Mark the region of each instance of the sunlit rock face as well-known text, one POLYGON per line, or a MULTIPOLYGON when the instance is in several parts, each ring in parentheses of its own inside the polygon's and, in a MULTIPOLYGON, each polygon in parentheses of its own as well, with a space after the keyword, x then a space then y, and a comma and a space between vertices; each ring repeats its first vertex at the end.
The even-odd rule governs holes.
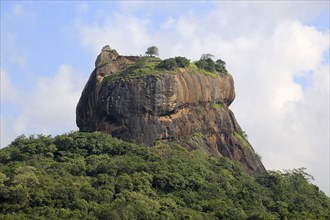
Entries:
POLYGON ((191 73, 189 69, 179 68, 174 72, 162 72, 158 74, 148 74, 136 77, 118 77, 114 78, 108 77, 121 71, 140 58, 133 56, 120 56, 114 51, 107 48, 97 58, 94 69, 83 91, 76 110, 76 119, 79 129, 84 132, 103 131, 121 139, 150 146, 154 146, 158 142, 172 142, 180 144, 190 150, 198 149, 208 154, 218 157, 224 156, 240 162, 250 174, 258 174, 266 170, 250 144, 245 138, 241 129, 237 122, 233 113, 228 107, 234 99, 235 95, 233 78, 228 74, 219 74, 213 77, 203 73, 191 73))

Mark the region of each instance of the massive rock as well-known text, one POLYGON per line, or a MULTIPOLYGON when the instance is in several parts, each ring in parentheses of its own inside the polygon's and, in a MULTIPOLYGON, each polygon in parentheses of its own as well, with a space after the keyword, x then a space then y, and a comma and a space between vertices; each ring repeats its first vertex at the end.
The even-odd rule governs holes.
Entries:
POLYGON ((233 113, 228 107, 235 98, 233 78, 228 74, 219 74, 213 77, 201 72, 200 73, 192 72, 187 68, 179 68, 174 72, 163 72, 156 74, 149 74, 132 77, 111 77, 139 59, 139 57, 120 56, 113 50, 108 48, 103 50, 97 58, 94 69, 83 91, 76 110, 77 116, 76 120, 80 131, 103 131, 121 139, 151 146, 160 141, 178 143, 190 150, 199 149, 210 155, 218 157, 224 156, 240 162, 250 174, 258 174, 265 171, 264 167, 252 147, 246 139, 243 132, 237 122, 233 113))

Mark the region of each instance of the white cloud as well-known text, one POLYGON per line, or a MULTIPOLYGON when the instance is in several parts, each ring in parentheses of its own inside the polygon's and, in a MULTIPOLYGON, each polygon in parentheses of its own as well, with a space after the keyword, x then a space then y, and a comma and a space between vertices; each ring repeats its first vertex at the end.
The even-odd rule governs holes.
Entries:
POLYGON ((160 25, 161 28, 167 30, 165 29, 169 29, 173 28, 174 24, 175 26, 175 20, 174 18, 170 16, 166 21, 166 22, 160 25))
POLYGON ((2 67, 0 70, 0 79, 1 99, 1 103, 6 102, 14 102, 17 98, 17 90, 9 76, 8 72, 4 69, 2 67))
POLYGON ((253 35, 259 32, 266 33, 273 30, 278 24, 278 23, 289 20, 298 20, 303 22, 315 19, 319 14, 322 11, 329 8, 329 3, 325 1, 273 1, 248 1, 244 2, 217 2, 213 17, 217 18, 220 20, 224 21, 222 26, 227 33, 227 37, 237 36, 242 34, 247 35, 253 35))
MULTIPOLYGON (((1 146, 3 147, 7 145, 17 136, 23 134, 27 135, 36 133, 53 134, 57 134, 66 132, 77 129, 75 122, 75 109, 82 91, 85 80, 79 72, 68 65, 61 65, 56 73, 53 77, 42 78, 37 80, 36 85, 32 91, 16 91, 15 99, 11 99, 15 104, 19 112, 17 116, 11 116, 10 118, 1 116, 3 120, 1 123, 2 130, 1 146)), ((6 91, 10 88, 7 87, 0 87, 6 91)), ((11 90, 15 91, 15 87, 11 87, 11 90)), ((6 99, 10 98, 9 96, 5 95, 6 99)))
POLYGON ((2 114, 0 119, 1 121, 0 126, 1 124, 1 132, 0 136, 1 142, 0 148, 2 148, 8 146, 9 143, 14 140, 14 138, 18 136, 18 134, 14 131, 12 126, 11 125, 11 124, 10 116, 8 121, 8 117, 4 117, 2 114))
POLYGON ((18 36, 14 34, 9 32, 4 32, 6 33, 1 33, 1 41, 6 42, 6 44, 1 45, 2 47, 2 54, 6 54, 6 56, 5 57, 1 56, 1 61, 3 62, 6 58, 10 62, 16 65, 21 68, 26 66, 27 61, 27 57, 25 51, 24 53, 24 49, 20 48, 21 44, 18 41, 18 36))
POLYGON ((21 19, 25 21, 25 22, 29 22, 31 24, 35 23, 37 18, 36 14, 33 13, 29 8, 30 3, 26 2, 21 2, 13 5, 12 10, 12 14, 14 15, 15 19, 21 19))
POLYGON ((21 101, 22 111, 18 118, 14 122, 15 130, 19 133, 43 132, 46 133, 58 133, 58 130, 65 131, 71 130, 76 128, 75 121, 75 108, 81 93, 81 89, 83 86, 84 81, 76 71, 67 65, 61 65, 53 78, 45 78, 39 79, 34 90, 29 94, 24 94, 21 101))
POLYGON ((82 14, 83 15, 89 11, 90 9, 89 5, 85 2, 81 2, 81 3, 77 5, 75 9, 78 14, 82 14))
POLYGON ((119 52, 123 54, 138 53, 144 50, 150 42, 150 40, 147 29, 149 22, 147 19, 139 19, 133 16, 127 15, 116 14, 106 19, 103 24, 94 24, 86 26, 80 23, 76 24, 80 33, 85 38, 82 38, 82 42, 84 46, 91 47, 96 54, 98 54, 103 46, 109 43, 111 47, 116 48, 119 52))
POLYGON ((8 105, 10 105, 16 102, 18 97, 18 92, 15 86, 10 78, 9 74, 5 69, 1 68, 0 73, 0 89, 1 89, 0 93, 1 97, 0 96, 1 104, 1 117, 0 121, 1 127, 0 140, 1 138, 0 148, 6 146, 16 136, 12 129, 11 124, 8 122, 12 117, 13 116, 7 113, 5 118, 4 113, 4 108, 8 105))
POLYGON ((322 66, 322 55, 329 48, 328 33, 322 33, 313 28, 305 26, 298 22, 280 22, 272 34, 265 35, 263 40, 252 38, 248 39, 247 45, 259 45, 259 47, 247 47, 241 51, 235 48, 235 43, 231 47, 227 45, 229 51, 233 49, 233 53, 228 52, 229 63, 235 78, 237 98, 232 107, 242 126, 248 133, 255 149, 262 155, 264 163, 268 169, 286 169, 300 167, 307 167, 309 172, 316 177, 317 183, 325 191, 329 194, 329 155, 328 151, 329 145, 329 78, 328 66, 322 66), (311 82, 312 86, 302 90, 303 85, 294 82, 295 75, 312 74, 311 82))
POLYGON ((322 65, 313 72, 312 84, 304 93, 303 99, 292 104, 292 109, 285 116, 283 126, 286 131, 289 131, 286 137, 287 142, 293 146, 291 153, 291 159, 296 159, 293 157, 300 154, 299 163, 303 166, 307 167, 316 178, 316 182, 323 190, 328 189, 327 193, 329 194, 329 182, 325 181, 330 179, 329 156, 329 132, 329 120, 330 122, 329 113, 329 65, 322 65))

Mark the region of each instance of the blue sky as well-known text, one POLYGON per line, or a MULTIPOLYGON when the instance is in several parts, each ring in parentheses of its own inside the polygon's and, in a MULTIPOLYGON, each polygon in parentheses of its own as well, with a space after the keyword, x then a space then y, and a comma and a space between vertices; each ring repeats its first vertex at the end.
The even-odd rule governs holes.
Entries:
POLYGON ((103 45, 109 44, 123 55, 142 55, 149 46, 156 45, 160 51, 160 57, 185 56, 189 59, 196 60, 204 53, 210 53, 226 61, 228 69, 234 77, 237 98, 230 107, 234 112, 242 128, 246 131, 255 150, 260 154, 267 169, 289 169, 304 167, 316 178, 315 183, 329 195, 329 19, 329 1, 190 1, 171 1, 167 2, 149 1, 25 1, 1 1, 1 147, 5 147, 16 137, 21 134, 29 135, 42 133, 54 135, 76 130, 75 119, 75 108, 83 88, 94 67, 94 62, 103 45))

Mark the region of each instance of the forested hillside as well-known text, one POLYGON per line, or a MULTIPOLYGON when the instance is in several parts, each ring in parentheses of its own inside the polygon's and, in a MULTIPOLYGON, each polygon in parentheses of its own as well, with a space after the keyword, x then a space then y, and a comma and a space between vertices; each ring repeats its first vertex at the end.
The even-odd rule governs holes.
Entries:
POLYGON ((310 177, 302 168, 285 172, 273 171, 254 177, 247 174, 239 164, 226 158, 217 159, 197 151, 189 152, 184 148, 174 144, 159 143, 156 147, 145 147, 122 141, 100 132, 90 133, 75 132, 68 134, 60 135, 53 138, 45 136, 18 137, 10 146, 0 150, 0 219, 268 219, 330 219, 330 199, 314 185, 309 182, 310 177))

